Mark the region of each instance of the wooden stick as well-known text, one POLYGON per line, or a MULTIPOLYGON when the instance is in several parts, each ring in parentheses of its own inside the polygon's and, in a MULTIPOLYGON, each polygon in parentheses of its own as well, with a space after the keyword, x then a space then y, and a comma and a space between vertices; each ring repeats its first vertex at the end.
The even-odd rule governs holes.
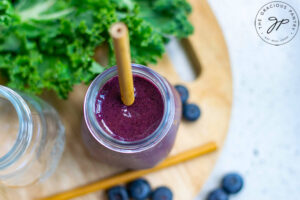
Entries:
POLYGON ((210 142, 198 147, 178 154, 174 156, 168 158, 160 164, 153 168, 141 170, 125 172, 121 174, 111 177, 83 186, 67 191, 48 197, 39 200, 64 200, 80 196, 100 190, 104 190, 112 187, 119 184, 128 182, 150 173, 184 162, 200 156, 211 152, 217 150, 217 144, 214 142, 210 142))
POLYGON ((113 24, 110 29, 110 34, 113 40, 118 72, 118 76, 120 88, 122 102, 126 105, 129 106, 133 104, 134 102, 134 92, 133 79, 131 66, 130 47, 129 43, 128 30, 125 24, 120 22, 113 24))

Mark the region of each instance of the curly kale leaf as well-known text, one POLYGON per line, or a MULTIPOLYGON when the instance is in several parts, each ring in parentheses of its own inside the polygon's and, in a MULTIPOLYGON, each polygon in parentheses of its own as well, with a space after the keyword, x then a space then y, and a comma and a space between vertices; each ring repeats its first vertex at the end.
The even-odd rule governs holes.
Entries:
POLYGON ((66 98, 74 85, 83 82, 87 83, 108 67, 115 64, 112 42, 108 32, 110 25, 118 21, 122 21, 127 24, 130 31, 131 55, 134 62, 143 64, 154 63, 164 54, 164 41, 167 36, 172 35, 179 37, 185 37, 192 32, 192 28, 187 19, 187 15, 190 11, 189 5, 183 0, 143 0, 25 0, 0 0, 0 73, 6 76, 10 87, 40 95, 43 90, 53 90, 62 98, 66 98), (109 44, 109 66, 102 66, 93 60, 94 51, 96 47, 105 44, 109 44))
POLYGON ((192 10, 191 6, 184 0, 135 0, 140 6, 140 16, 152 25, 158 32, 164 36, 168 36, 172 35, 178 38, 183 38, 193 33, 193 27, 188 20, 187 16, 192 10))

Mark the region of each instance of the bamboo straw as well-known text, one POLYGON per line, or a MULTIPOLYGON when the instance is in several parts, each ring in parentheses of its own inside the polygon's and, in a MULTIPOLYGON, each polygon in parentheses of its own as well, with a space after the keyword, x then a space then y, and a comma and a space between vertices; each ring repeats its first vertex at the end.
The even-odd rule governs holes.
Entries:
POLYGON ((127 182, 133 180, 150 173, 181 163, 192 159, 211 152, 217 150, 217 144, 214 142, 210 142, 203 145, 167 158, 165 161, 153 168, 141 170, 125 172, 121 174, 101 180, 87 185, 83 186, 67 191, 48 197, 39 200, 64 200, 80 196, 100 190, 104 190, 119 184, 127 182))
POLYGON ((110 34, 113 40, 114 47, 117 64, 118 74, 119 83, 120 87, 121 97, 123 103, 128 106, 132 105, 134 102, 134 94, 133 79, 131 66, 130 47, 129 43, 128 30, 125 24, 120 22, 113 24, 110 29, 110 34))

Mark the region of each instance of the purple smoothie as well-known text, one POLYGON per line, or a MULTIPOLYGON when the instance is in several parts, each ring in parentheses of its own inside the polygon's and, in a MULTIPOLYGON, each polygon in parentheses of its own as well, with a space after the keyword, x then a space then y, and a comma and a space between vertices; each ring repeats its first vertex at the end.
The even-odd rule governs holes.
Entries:
POLYGON ((124 105, 121 100, 119 84, 117 75, 108 81, 106 83, 100 90, 96 99, 96 117, 99 125, 109 133, 113 137, 122 141, 135 141, 140 140, 148 136, 155 131, 155 130, 159 125, 162 119, 164 111, 164 103, 159 89, 152 83, 148 80, 135 74, 133 77, 135 93, 135 100, 132 106, 128 106, 124 105))
POLYGON ((85 98, 84 107, 84 118, 82 128, 82 135, 84 144, 92 156, 105 163, 127 168, 136 169, 151 168, 167 157, 173 146, 181 118, 181 101, 175 89, 166 79, 147 67, 135 64, 131 64, 134 78, 135 100, 134 105, 128 106, 123 105, 121 101, 117 76, 117 68, 113 67, 107 70, 94 79, 88 90, 85 98))

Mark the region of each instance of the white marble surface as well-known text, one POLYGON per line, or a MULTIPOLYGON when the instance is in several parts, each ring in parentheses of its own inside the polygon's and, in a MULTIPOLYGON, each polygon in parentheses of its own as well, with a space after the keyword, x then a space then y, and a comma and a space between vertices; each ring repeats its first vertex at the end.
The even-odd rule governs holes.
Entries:
MULTIPOLYGON (((274 200, 289 199, 293 200, 300 199, 300 31, 290 43, 280 46, 272 46, 262 41, 258 36, 254 27, 254 19, 261 6, 271 1, 259 0, 208 0, 222 28, 229 50, 233 77, 234 97, 230 128, 224 148, 210 177, 198 196, 196 200, 205 200, 209 191, 219 186, 220 178, 227 172, 236 171, 242 174, 245 180, 245 186, 243 191, 237 195, 229 197, 233 200, 274 200)), ((300 16, 300 0, 282 0, 293 6, 300 16)))

